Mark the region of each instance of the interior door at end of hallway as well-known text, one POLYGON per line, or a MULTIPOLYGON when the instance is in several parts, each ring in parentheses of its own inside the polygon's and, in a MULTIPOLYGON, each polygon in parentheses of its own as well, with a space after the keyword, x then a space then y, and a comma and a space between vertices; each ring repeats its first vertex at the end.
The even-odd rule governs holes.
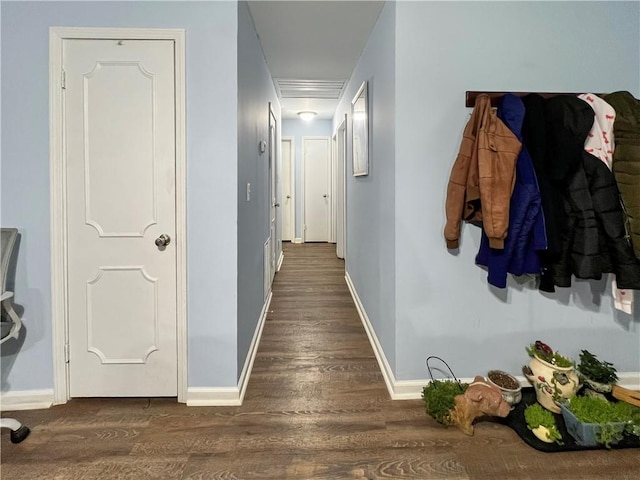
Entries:
POLYGON ((303 141, 304 161, 304 223, 305 227, 304 242, 329 242, 330 189, 329 175, 330 167, 331 137, 304 137, 303 141))

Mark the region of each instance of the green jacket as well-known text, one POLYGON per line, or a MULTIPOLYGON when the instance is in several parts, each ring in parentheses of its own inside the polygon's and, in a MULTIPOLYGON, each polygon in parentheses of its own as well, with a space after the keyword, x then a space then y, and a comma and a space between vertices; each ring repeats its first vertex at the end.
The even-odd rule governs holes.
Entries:
POLYGON ((634 98, 629 92, 621 91, 603 96, 604 100, 616 110, 616 117, 614 125, 614 135, 615 147, 613 157, 613 170, 620 194, 622 202, 626 215, 626 227, 631 240, 636 258, 640 259, 640 100, 634 98))

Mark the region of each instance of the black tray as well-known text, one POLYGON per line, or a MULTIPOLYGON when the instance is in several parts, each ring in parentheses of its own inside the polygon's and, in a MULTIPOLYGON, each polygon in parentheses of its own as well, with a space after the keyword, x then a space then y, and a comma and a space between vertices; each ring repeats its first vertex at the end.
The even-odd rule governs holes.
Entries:
MULTIPOLYGON (((559 431, 562 436, 562 445, 555 443, 547 443, 539 440, 527 426, 524 416, 524 410, 529 406, 537 402, 534 388, 524 388, 522 391, 522 400, 515 407, 506 418, 502 418, 494 417, 496 421, 513 429, 527 444, 536 449, 545 452, 554 452, 605 449, 605 445, 589 446, 578 445, 574 439, 568 432, 561 414, 554 414, 557 426, 559 431)), ((625 434, 623 440, 616 444, 610 447, 614 449, 627 448, 636 448, 640 447, 640 437, 625 434)))

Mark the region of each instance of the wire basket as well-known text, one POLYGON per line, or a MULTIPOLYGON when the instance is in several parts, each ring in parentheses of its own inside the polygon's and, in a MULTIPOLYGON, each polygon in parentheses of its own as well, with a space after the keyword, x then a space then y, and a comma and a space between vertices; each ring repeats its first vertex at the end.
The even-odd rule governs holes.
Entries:
POLYGON ((432 366, 429 361, 437 360, 445 365, 450 375, 460 388, 461 392, 465 390, 462 385, 453 372, 450 366, 441 358, 437 356, 429 356, 426 360, 426 364, 430 379, 432 382, 436 380, 433 375, 432 366))

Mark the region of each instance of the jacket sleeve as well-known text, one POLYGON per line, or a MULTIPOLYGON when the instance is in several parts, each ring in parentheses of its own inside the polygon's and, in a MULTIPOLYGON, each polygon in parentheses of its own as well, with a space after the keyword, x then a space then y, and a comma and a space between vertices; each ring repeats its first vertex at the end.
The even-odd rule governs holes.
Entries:
POLYGON ((446 213, 446 222, 444 230, 444 234, 448 249, 453 249, 458 248, 459 244, 460 230, 460 223, 463 217, 463 212, 467 198, 467 182, 475 147, 476 133, 479 123, 478 109, 475 108, 465 128, 459 151, 451 171, 447 189, 447 195, 445 207, 446 213))
POLYGON ((489 108, 485 113, 477 138, 480 193, 482 208, 483 227, 488 237, 491 248, 503 249, 509 223, 509 213, 510 201, 515 182, 515 171, 516 161, 521 149, 521 143, 518 139, 497 116, 495 111, 489 108))
POLYGON ((619 289, 640 289, 640 261, 635 257, 631 243, 626 235, 623 210, 621 206, 619 193, 614 176, 604 163, 591 155, 585 154, 584 164, 589 182, 589 189, 592 198, 595 214, 600 230, 604 234, 606 245, 619 289))

